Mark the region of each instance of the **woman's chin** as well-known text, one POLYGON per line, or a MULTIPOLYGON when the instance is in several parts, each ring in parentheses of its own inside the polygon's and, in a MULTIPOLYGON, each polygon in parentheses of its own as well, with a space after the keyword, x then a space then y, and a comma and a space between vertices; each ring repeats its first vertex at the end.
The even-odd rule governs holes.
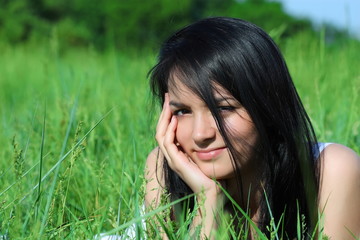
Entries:
POLYGON ((234 176, 233 172, 229 173, 216 172, 212 171, 203 171, 204 174, 209 178, 215 180, 224 180, 229 179, 234 177, 234 176))

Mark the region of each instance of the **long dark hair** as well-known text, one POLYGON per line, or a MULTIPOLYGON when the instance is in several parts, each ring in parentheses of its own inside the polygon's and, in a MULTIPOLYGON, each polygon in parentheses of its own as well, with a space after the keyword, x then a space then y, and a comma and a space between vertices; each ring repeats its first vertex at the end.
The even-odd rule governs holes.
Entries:
MULTIPOLYGON (((277 223, 282 218, 283 231, 291 238, 296 237, 297 213, 304 214, 308 232, 312 231, 316 222, 319 170, 318 163, 315 159, 317 141, 310 121, 299 98, 289 73, 285 62, 278 48, 271 38, 261 29, 255 25, 244 20, 222 17, 204 19, 190 25, 178 31, 163 43, 158 58, 158 63, 150 72, 150 79, 151 89, 154 95, 164 102, 164 95, 168 90, 169 85, 174 84, 172 75, 176 73, 179 80, 195 93, 205 102, 212 113, 226 144, 230 151, 234 167, 241 187, 241 170, 238 165, 238 160, 250 155, 237 150, 217 108, 213 93, 215 89, 214 85, 219 85, 231 93, 242 105, 247 111, 251 117, 259 136, 258 142, 252 149, 245 147, 253 158, 261 159, 260 163, 262 171, 261 178, 263 183, 264 195, 260 202, 260 217, 259 228, 265 233, 272 216, 277 223)), ((166 180, 166 187, 173 198, 178 198, 192 192, 176 173, 171 170, 164 160, 164 173, 166 180)), ((246 147, 246 138, 240 143, 246 147)))

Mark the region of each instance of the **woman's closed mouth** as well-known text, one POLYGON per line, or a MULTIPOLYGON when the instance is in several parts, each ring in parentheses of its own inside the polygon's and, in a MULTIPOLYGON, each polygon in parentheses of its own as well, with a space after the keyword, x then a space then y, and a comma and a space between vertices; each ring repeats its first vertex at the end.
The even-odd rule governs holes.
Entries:
POLYGON ((219 148, 208 149, 200 150, 195 150, 197 157, 201 160, 212 160, 219 156, 226 148, 227 147, 223 147, 219 148))

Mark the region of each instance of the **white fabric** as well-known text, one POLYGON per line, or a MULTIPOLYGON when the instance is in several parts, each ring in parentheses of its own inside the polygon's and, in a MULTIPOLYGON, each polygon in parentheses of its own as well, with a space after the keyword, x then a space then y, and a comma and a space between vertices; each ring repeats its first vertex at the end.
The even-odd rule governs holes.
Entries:
POLYGON ((319 158, 319 157, 321 153, 327 146, 332 144, 333 143, 328 143, 318 142, 317 147, 315 146, 314 152, 315 156, 315 158, 319 158))
MULTIPOLYGON (((136 236, 136 230, 137 226, 135 223, 126 228, 125 232, 121 235, 106 235, 105 233, 101 233, 101 234, 95 236, 94 239, 99 240, 120 240, 137 239, 136 236)), ((142 219, 140 223, 139 224, 141 228, 145 231, 146 230, 146 226, 145 219, 142 219)), ((141 216, 145 214, 145 205, 142 205, 141 209, 140 210, 140 214, 141 216)), ((139 239, 144 240, 146 239, 146 237, 142 237, 139 239)))
POLYGON ((320 153, 329 145, 333 143, 318 143, 318 148, 320 153))

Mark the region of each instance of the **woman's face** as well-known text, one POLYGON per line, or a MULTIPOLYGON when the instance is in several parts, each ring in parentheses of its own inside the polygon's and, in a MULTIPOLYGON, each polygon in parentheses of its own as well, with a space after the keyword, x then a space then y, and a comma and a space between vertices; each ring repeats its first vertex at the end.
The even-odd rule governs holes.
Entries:
MULTIPOLYGON (((228 149, 217 127, 215 120, 207 106, 203 101, 175 77, 173 87, 169 87, 169 91, 170 107, 173 114, 177 117, 178 123, 176 131, 176 140, 178 144, 189 157, 198 165, 200 169, 206 176, 220 180, 234 178, 234 170, 229 153, 228 149)), ((248 156, 251 151, 251 147, 256 143, 257 135, 254 125, 248 113, 235 98, 219 85, 214 92, 214 96, 216 100, 219 112, 222 116, 229 132, 230 140, 237 151, 243 155, 248 156)), ((241 159, 235 159, 239 163, 241 168, 246 167, 248 157, 241 159)))

